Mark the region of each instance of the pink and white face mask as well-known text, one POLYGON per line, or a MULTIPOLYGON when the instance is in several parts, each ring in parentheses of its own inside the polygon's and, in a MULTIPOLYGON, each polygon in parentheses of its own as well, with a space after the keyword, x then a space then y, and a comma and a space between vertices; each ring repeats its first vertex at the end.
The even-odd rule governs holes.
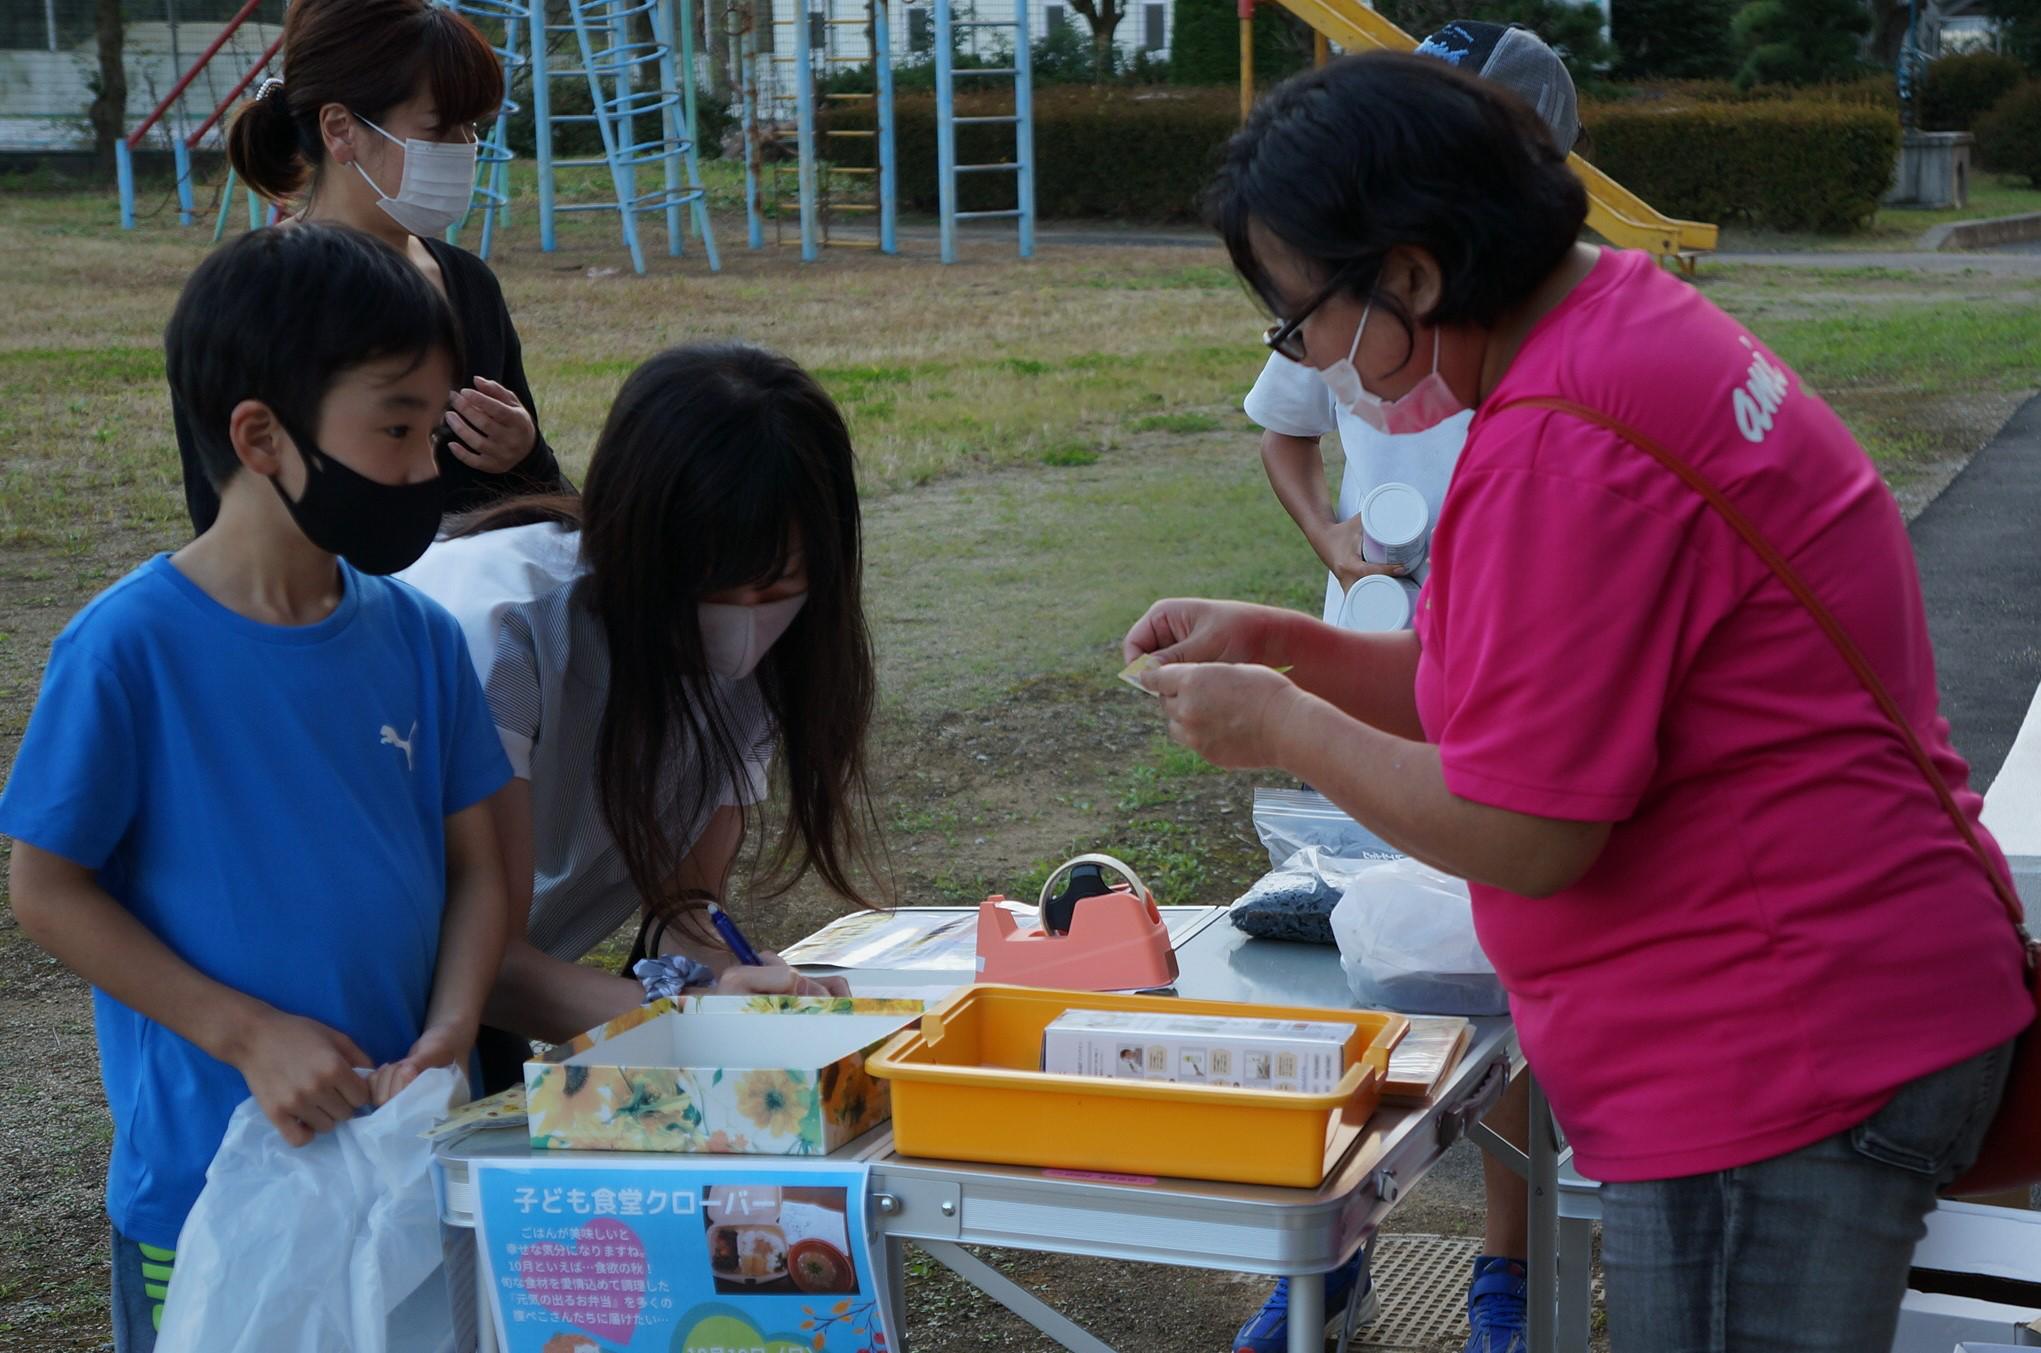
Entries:
POLYGON ((1434 328, 1433 370, 1402 397, 1388 401, 1367 390, 1353 361, 1372 310, 1372 302, 1368 303, 1346 358, 1317 371, 1338 405, 1384 435, 1407 435, 1428 431, 1466 409, 1439 372, 1440 332, 1434 328))

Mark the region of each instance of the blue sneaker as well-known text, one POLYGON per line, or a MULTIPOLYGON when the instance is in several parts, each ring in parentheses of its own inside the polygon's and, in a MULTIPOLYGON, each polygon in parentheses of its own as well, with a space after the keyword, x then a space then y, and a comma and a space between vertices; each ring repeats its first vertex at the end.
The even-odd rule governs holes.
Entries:
MULTIPOLYGON (((1374 1320, 1379 1307, 1368 1266, 1372 1242, 1346 1264, 1325 1274, 1326 1339, 1338 1339, 1344 1327, 1356 1330, 1374 1320), (1349 1304, 1354 1305, 1351 1326, 1347 1326, 1349 1304)), ((1241 1327, 1233 1343, 1234 1353, 1285 1353, 1288 1347, 1288 1280, 1280 1279, 1258 1312, 1241 1327)))
POLYGON ((1474 1261, 1474 1279, 1468 1294, 1468 1316, 1471 1333, 1462 1353, 1527 1353, 1526 1320, 1527 1279, 1524 1267, 1519 1261, 1482 1255, 1474 1261))

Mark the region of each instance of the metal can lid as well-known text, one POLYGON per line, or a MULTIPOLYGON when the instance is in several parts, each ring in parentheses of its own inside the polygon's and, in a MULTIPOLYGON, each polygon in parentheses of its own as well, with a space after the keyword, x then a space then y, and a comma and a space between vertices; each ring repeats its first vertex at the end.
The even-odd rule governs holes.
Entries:
POLYGON ((1363 528, 1368 535, 1385 546, 1394 547, 1410 544, 1422 538, 1430 525, 1429 507, 1422 493, 1410 484, 1392 482, 1379 485, 1364 498, 1360 512, 1363 528))
POLYGON ((1340 627, 1361 632, 1379 632, 1399 630, 1409 626, 1413 612, 1411 591, 1400 579, 1375 573, 1358 579, 1347 591, 1339 613, 1340 627))

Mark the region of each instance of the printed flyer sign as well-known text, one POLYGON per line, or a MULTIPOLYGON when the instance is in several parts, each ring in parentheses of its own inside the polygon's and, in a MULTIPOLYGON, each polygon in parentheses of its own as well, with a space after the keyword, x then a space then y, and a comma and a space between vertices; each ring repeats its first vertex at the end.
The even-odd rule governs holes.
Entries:
POLYGON ((635 1163, 622 1166, 577 1162, 477 1161, 480 1235, 504 1353, 888 1353, 878 1294, 883 1288, 864 1225, 868 1172, 857 1167, 793 1168, 772 1164, 635 1163))

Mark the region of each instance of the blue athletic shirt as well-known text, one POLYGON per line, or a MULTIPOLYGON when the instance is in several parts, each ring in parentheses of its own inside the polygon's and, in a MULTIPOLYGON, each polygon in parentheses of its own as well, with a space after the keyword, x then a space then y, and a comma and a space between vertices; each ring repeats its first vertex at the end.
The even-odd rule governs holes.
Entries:
MULTIPOLYGON (((219 605, 160 554, 96 597, 59 635, 0 805, 0 832, 96 871, 100 884, 186 962, 229 987, 344 1032, 379 1064, 401 1058, 420 1034, 433 980, 446 893, 445 818, 488 797, 510 774, 457 622, 413 588, 340 565, 345 595, 329 618, 301 628, 260 624, 219 605)), ((107 1186, 108 1213, 121 1234, 140 1243, 173 1247, 234 1108, 250 1094, 243 1076, 174 1033, 95 990, 95 1011, 103 1079, 116 1130, 107 1186)))

